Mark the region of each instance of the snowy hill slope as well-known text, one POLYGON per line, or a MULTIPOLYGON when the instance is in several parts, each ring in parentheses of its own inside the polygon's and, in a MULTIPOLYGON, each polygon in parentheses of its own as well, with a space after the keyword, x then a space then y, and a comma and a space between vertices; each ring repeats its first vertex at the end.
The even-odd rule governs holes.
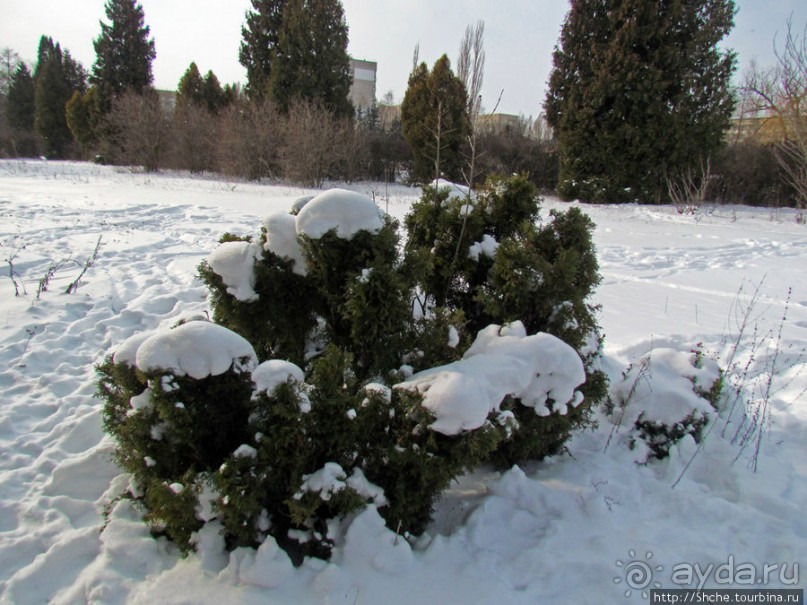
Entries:
MULTIPOLYGON (((640 465, 641 448, 629 449, 629 428, 601 412, 598 429, 574 436, 566 455, 501 474, 483 470, 465 478, 443 497, 430 532, 410 542, 388 530, 372 507, 345 524, 332 561, 310 560, 296 569, 272 541, 258 549, 226 553, 213 530, 200 537, 199 552, 184 560, 167 541, 153 539, 130 503, 116 500, 128 483, 109 459, 114 446, 103 433, 92 365, 132 334, 207 311, 206 292, 194 272, 224 232, 249 233, 270 212, 285 209, 306 190, 169 174, 147 175, 85 164, 0 161, 0 467, 0 603, 612 603, 645 602, 642 593, 654 587, 695 587, 701 581, 684 582, 687 569, 705 571, 703 586, 748 587, 737 573, 724 585, 714 570, 725 564, 753 566, 758 586, 803 588, 806 582, 807 422, 807 227, 796 223, 794 212, 732 207, 695 217, 677 215, 673 208, 585 207, 597 225, 595 236, 603 280, 596 297, 606 338, 604 363, 615 385, 629 365, 640 366, 646 353, 672 349, 686 356, 700 342, 746 388, 733 413, 717 419, 692 464, 680 478, 697 446, 689 437, 672 447, 669 458, 640 465), (745 404, 764 413, 764 432, 749 432, 746 448, 734 441, 745 404), (64 294, 91 256, 100 236, 101 251, 72 294, 64 294), (642 582, 627 573, 639 565, 650 574, 642 582), (52 268, 46 290, 37 291, 52 268)), ((653 360, 635 391, 635 405, 651 408, 662 387, 688 391, 688 382, 664 382, 665 370, 653 360)), ((359 184, 348 187, 374 196, 381 207, 402 218, 419 191, 393 186, 385 200, 383 185, 359 184)), ((542 214, 561 203, 548 200, 542 214)))

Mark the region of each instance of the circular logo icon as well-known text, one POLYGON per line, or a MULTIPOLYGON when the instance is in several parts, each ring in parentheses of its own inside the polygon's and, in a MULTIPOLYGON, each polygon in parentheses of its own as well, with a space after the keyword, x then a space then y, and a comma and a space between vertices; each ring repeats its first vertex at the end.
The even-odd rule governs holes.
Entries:
POLYGON ((649 594, 645 589, 652 585, 656 588, 661 588, 661 583, 653 581, 653 576, 654 572, 663 571, 663 566, 659 565, 653 566, 651 560, 653 556, 652 552, 646 552, 643 560, 638 558, 635 551, 631 549, 628 553, 630 558, 628 561, 617 560, 615 565, 623 570, 623 576, 618 576, 614 578, 614 583, 617 584, 624 582, 627 587, 624 593, 626 597, 630 597, 634 590, 641 591, 643 598, 648 598, 649 594))

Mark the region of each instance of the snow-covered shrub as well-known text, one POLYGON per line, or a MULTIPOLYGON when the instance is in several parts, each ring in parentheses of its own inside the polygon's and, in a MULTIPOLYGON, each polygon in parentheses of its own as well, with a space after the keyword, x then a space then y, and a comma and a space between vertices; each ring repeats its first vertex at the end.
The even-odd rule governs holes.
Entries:
MULTIPOLYGON (((490 178, 476 196, 462 195, 441 184, 437 189, 427 189, 406 220, 409 237, 408 245, 419 266, 419 286, 432 304, 462 311, 467 321, 467 329, 473 334, 488 325, 521 321, 529 334, 544 332, 555 335, 576 349, 585 363, 586 383, 581 389, 588 403, 599 401, 606 395, 607 383, 604 373, 597 369, 600 338, 591 296, 599 280, 598 265, 592 239, 594 225, 588 217, 575 206, 565 212, 552 211, 547 221, 539 222, 539 199, 535 187, 523 176, 490 178)), ((494 460, 503 466, 556 453, 573 430, 588 423, 589 405, 579 406, 564 414, 537 415, 517 401, 508 401, 505 406, 514 414, 521 428, 499 448, 494 460)))
POLYGON ((718 364, 698 347, 689 352, 665 348, 654 349, 628 368, 620 382, 612 386, 611 400, 615 405, 610 411, 611 420, 626 430, 628 446, 637 452, 637 461, 643 463, 653 459, 667 458, 671 446, 688 435, 692 437, 696 443, 700 442, 705 427, 716 413, 723 384, 723 374, 718 364))
POLYGON ((231 331, 210 322, 194 321, 173 328, 134 336, 125 342, 99 366, 99 393, 106 402, 103 415, 105 430, 117 440, 116 458, 121 467, 131 474, 148 510, 147 518, 156 531, 163 531, 184 549, 189 549, 191 534, 203 524, 196 516, 197 494, 203 489, 205 474, 214 471, 246 439, 252 383, 249 372, 256 363, 255 353, 247 341, 231 331))
MULTIPOLYGON (((239 334, 251 345, 252 366, 234 358, 227 379, 238 380, 222 409, 234 409, 233 418, 210 417, 233 433, 201 462, 188 458, 167 474, 151 475, 167 452, 153 450, 153 426, 173 423, 173 417, 130 413, 133 403, 168 396, 186 404, 197 385, 165 370, 178 365, 140 367, 141 339, 129 340, 101 369, 102 393, 107 400, 107 429, 117 439, 121 463, 157 495, 144 501, 151 517, 164 523, 167 533, 188 548, 200 524, 214 519, 222 525, 228 547, 256 546, 270 535, 299 561, 302 555, 328 556, 340 521, 362 506, 376 506, 391 529, 420 534, 429 523, 434 502, 456 476, 483 463, 544 456, 559 449, 573 428, 585 423, 590 402, 583 403, 586 388, 598 399, 597 375, 584 351, 597 329, 585 297, 563 289, 596 281, 596 265, 585 264, 591 241, 566 227, 561 214, 548 227, 532 227, 538 213, 533 187, 524 179, 495 180, 475 198, 453 198, 428 190, 409 218, 410 240, 402 247, 396 222, 384 216, 369 198, 345 190, 332 190, 295 202, 291 212, 266 217, 259 238, 226 235, 200 267, 218 329, 239 334), (524 287, 515 276, 505 280, 507 266, 530 269, 526 263, 500 266, 497 251, 524 237, 535 238, 530 245, 547 251, 543 270, 551 275, 561 256, 574 277, 563 277, 532 306, 496 294, 498 278, 505 289, 524 287), (424 229, 451 243, 424 251, 424 229)), ((175 451, 185 451, 186 443, 163 426, 175 451)), ((591 224, 579 221, 575 226, 584 231, 591 224)))

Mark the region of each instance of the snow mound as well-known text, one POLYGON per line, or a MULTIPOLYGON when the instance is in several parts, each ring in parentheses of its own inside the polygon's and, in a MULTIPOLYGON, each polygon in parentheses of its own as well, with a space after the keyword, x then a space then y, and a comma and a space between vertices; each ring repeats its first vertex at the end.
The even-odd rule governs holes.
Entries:
POLYGON ((259 365, 252 373, 252 379, 255 386, 253 398, 263 393, 270 395, 278 385, 291 381, 297 383, 296 390, 299 397, 299 408, 302 413, 308 413, 311 409, 311 404, 305 383, 303 370, 296 365, 286 360, 269 360, 259 365))
POLYGON ((304 373, 298 366, 288 361, 282 360, 269 360, 260 364, 252 373, 252 378, 255 385, 256 392, 270 394, 277 386, 290 380, 297 382, 304 382, 304 373))
POLYGON ((170 371, 179 376, 187 375, 197 380, 222 374, 235 365, 235 369, 250 371, 257 363, 257 357, 251 344, 241 336, 219 325, 207 322, 190 322, 169 330, 155 333, 141 343, 136 353, 136 367, 144 372, 159 370, 170 371))
POLYGON ((297 215, 307 203, 318 194, 310 194, 299 197, 295 199, 291 206, 290 211, 292 215, 297 215))
POLYGON ((330 189, 317 195, 302 207, 296 219, 296 230, 298 234, 303 234, 313 239, 318 239, 331 230, 335 230, 338 237, 345 239, 351 239, 361 231, 367 231, 371 233, 377 233, 383 226, 380 210, 371 199, 358 193, 342 189, 330 189))
POLYGON ((136 354, 141 344, 155 333, 153 331, 137 333, 128 338, 118 346, 113 355, 113 363, 118 364, 122 363, 130 366, 134 366, 136 362, 136 354))
POLYGON ((423 406, 434 414, 436 419, 430 428, 445 435, 454 435, 481 427, 490 413, 497 410, 505 397, 511 395, 521 400, 522 405, 534 408, 539 415, 548 415, 551 411, 547 404, 551 399, 555 409, 562 414, 566 413, 568 404, 575 406, 582 402, 582 394, 575 389, 585 382, 585 372, 581 359, 574 349, 556 337, 543 333, 527 336, 521 321, 503 326, 491 325, 481 331, 461 360, 420 372, 394 387, 414 391, 423 395, 423 406))
POLYGON ((292 268, 294 273, 304 276, 307 272, 304 254, 297 239, 296 217, 291 214, 280 212, 268 216, 263 220, 262 225, 266 235, 266 242, 263 248, 283 258, 288 258, 294 261, 292 268))
POLYGON ((474 200, 475 198, 475 194, 469 187, 448 181, 444 179, 434 179, 429 185, 429 187, 442 191, 449 190, 449 199, 456 197, 463 200, 467 199, 474 200))
POLYGON ((716 412, 710 403, 696 392, 697 387, 707 390, 720 378, 720 369, 717 363, 707 357, 702 357, 699 363, 695 365, 695 353, 668 348, 658 348, 649 352, 633 365, 623 380, 612 387, 612 397, 619 402, 626 402, 621 423, 625 426, 632 426, 640 419, 671 426, 694 414, 708 417, 716 412))
POLYGON ((211 253, 207 259, 207 263, 214 272, 221 277, 227 288, 227 292, 232 295, 238 300, 244 302, 251 302, 258 299, 258 295, 254 289, 255 283, 254 264, 261 256, 260 245, 244 241, 231 241, 223 243, 211 253))

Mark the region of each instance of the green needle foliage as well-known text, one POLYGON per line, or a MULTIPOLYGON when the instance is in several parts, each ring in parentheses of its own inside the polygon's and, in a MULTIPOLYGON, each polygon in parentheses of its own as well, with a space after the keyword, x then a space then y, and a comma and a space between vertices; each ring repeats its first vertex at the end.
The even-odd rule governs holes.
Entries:
MULTIPOLYGON (((133 475, 153 529, 170 537, 186 552, 194 548, 195 532, 214 517, 222 526, 227 547, 256 546, 271 536, 299 564, 305 556, 328 557, 334 542, 334 522, 367 505, 375 505, 391 529, 405 535, 422 533, 430 522, 434 504, 455 477, 482 464, 509 465, 558 453, 573 430, 588 423, 589 408, 605 395, 605 376, 595 368, 599 341, 595 310, 588 300, 599 279, 591 238, 592 222, 578 210, 554 213, 542 223, 535 189, 524 176, 491 179, 474 199, 450 197, 446 191, 427 189, 405 220, 409 237, 403 245, 395 221, 386 217, 375 231, 360 230, 348 237, 331 230, 318 237, 296 235, 301 256, 294 260, 264 248, 271 236, 265 231, 256 239, 225 234, 222 245, 242 242, 251 256, 255 296, 237 296, 206 261, 198 269, 209 290, 214 320, 251 342, 261 364, 249 372, 237 359, 226 373, 198 380, 161 371, 143 372, 124 360, 107 359, 98 369, 106 430, 116 439, 118 463, 133 475), (563 414, 559 409, 543 417, 511 396, 478 428, 450 436, 431 429, 436 416, 422 405, 422 393, 395 387, 413 373, 460 360, 481 328, 521 320, 531 333, 543 331, 558 335, 578 351, 586 370, 585 403, 563 414), (483 239, 482 253, 471 253, 483 239)), ((296 224, 284 215, 275 224, 296 224)))

